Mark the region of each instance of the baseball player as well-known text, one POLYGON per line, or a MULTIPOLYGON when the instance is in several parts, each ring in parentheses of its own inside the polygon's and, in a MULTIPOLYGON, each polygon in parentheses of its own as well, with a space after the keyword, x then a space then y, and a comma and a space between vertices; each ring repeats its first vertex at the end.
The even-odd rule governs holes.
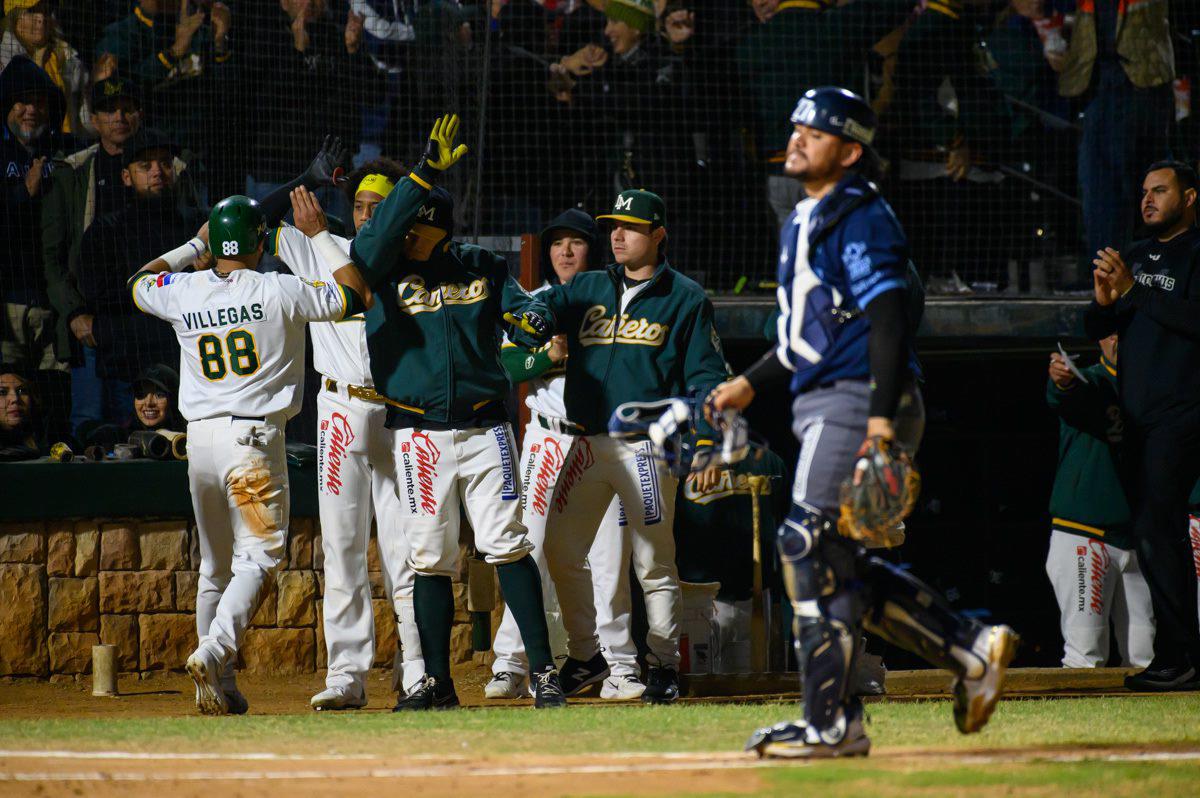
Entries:
MULTIPOLYGON (((668 703, 678 698, 680 592, 672 530, 677 481, 665 463, 652 456, 648 440, 631 446, 606 435, 609 418, 620 404, 630 401, 657 401, 695 391, 706 392, 728 374, 713 323, 713 309, 702 288, 667 264, 664 201, 646 190, 627 190, 618 195, 612 213, 598 218, 612 220, 610 243, 616 262, 602 270, 578 274, 569 282, 539 293, 554 316, 556 329, 566 334, 569 354, 564 399, 566 415, 581 431, 570 454, 567 474, 559 480, 547 522, 545 548, 568 636, 568 658, 560 671, 563 687, 569 695, 608 676, 609 668, 600 649, 592 581, 586 562, 596 531, 615 496, 620 498, 631 535, 632 561, 646 600, 650 672, 641 699, 648 703, 668 703)), ((703 488, 715 482, 719 474, 715 467, 695 476, 703 488)))
MULTIPOLYGON (((408 544, 398 525, 401 515, 396 490, 392 432, 385 426, 387 406, 372 384, 364 318, 361 314, 336 322, 312 323, 313 363, 320 376, 317 410, 318 497, 324 558, 323 624, 328 657, 326 688, 310 699, 314 710, 356 709, 366 705, 365 682, 374 657, 374 625, 366 558, 373 516, 377 523, 379 550, 398 622, 402 655, 401 690, 412 688, 424 672, 412 603, 413 572, 407 566, 408 544)), ((330 270, 349 262, 350 240, 329 234, 326 219, 315 197, 302 185, 290 191, 295 224, 276 227, 267 234, 266 250, 287 265, 294 274, 309 281, 330 280, 330 270), (320 250, 331 247, 337 261, 328 264, 320 250)), ((360 228, 405 173, 397 163, 381 159, 363 165, 349 177, 355 229, 360 228)))
POLYGON ((1058 352, 1051 354, 1046 401, 1060 416, 1059 461, 1050 503, 1052 530, 1045 567, 1059 603, 1061 628, 1064 639, 1063 667, 1099 667, 1108 662, 1110 617, 1114 624, 1123 664, 1145 668, 1153 658, 1154 620, 1150 594, 1129 535, 1129 507, 1117 468, 1116 451, 1124 437, 1124 421, 1117 394, 1117 336, 1102 339, 1100 362, 1079 372, 1085 379, 1080 380, 1058 352))
POLYGON ((519 517, 520 488, 512 431, 504 401, 511 387, 500 361, 497 328, 507 313, 535 333, 513 332, 521 344, 544 344, 549 336, 544 308, 521 289, 502 258, 486 250, 453 241, 453 203, 447 191, 433 188, 434 179, 466 153, 466 145, 454 146, 459 119, 449 116, 437 120, 422 162, 390 191, 352 241, 351 256, 377 290, 378 301, 367 317, 368 344, 375 386, 388 400, 387 426, 395 432, 395 453, 402 528, 410 541, 409 562, 415 571, 414 608, 427 672, 417 686, 396 704, 395 711, 445 709, 459 704, 449 669, 450 632, 454 611, 451 578, 458 570, 460 508, 464 509, 474 532, 476 549, 496 568, 503 595, 517 622, 529 661, 537 708, 566 705, 550 650, 539 571, 519 517))
MULTIPOLYGON (((562 475, 572 473, 568 458, 580 429, 567 419, 563 399, 567 355, 566 336, 558 335, 544 348, 532 352, 506 340, 501 352, 502 361, 513 384, 529 381, 528 407, 532 415, 524 434, 521 458, 522 516, 542 577, 549 624, 561 624, 557 598, 544 558, 545 523, 562 475)), ((598 634, 610 672, 601 688, 601 698, 627 700, 639 698, 644 690, 630 629, 631 599, 628 576, 631 553, 630 537, 621 517, 620 500, 613 498, 587 556, 595 596, 598 634)), ((554 285, 567 283, 579 272, 588 269, 598 249, 596 221, 582 211, 571 208, 552 220, 540 236, 545 280, 534 296, 554 285)), ((484 688, 487 698, 517 698, 524 694, 524 682, 527 666, 520 637, 513 614, 506 608, 494 641, 493 677, 484 688)))
POLYGON ((179 411, 188 421, 188 472, 201 552, 196 616, 199 645, 185 664, 196 685, 196 703, 202 714, 242 713, 248 708, 232 681, 232 668, 245 631, 286 552, 289 505, 288 476, 284 444, 284 425, 301 408, 305 327, 308 322, 341 320, 362 311, 369 294, 355 267, 343 268, 333 274, 337 283, 307 282, 297 277, 258 273, 267 224, 256 201, 236 195, 216 204, 201 235, 147 265, 129 280, 137 308, 172 324, 181 346, 179 411), (194 264, 207 247, 217 260, 211 270, 184 273, 179 270, 194 264))
POLYGON ((924 418, 907 304, 907 245, 898 221, 875 187, 861 172, 874 168, 875 113, 861 97, 841 88, 825 87, 807 90, 794 111, 784 170, 804 183, 805 194, 780 232, 778 345, 744 374, 720 386, 711 396, 715 409, 743 409, 774 379, 788 378, 793 395, 794 431, 801 444, 790 509, 778 532, 785 587, 793 605, 798 656, 803 670, 804 719, 756 731, 746 746, 765 756, 815 757, 865 755, 871 746, 863 728, 861 702, 850 694, 850 677, 862 626, 954 673, 954 717, 961 733, 977 732, 990 717, 1018 639, 1008 626, 987 627, 954 611, 945 599, 905 571, 875 556, 836 530, 840 486, 856 466, 857 453, 885 441, 914 454, 921 436, 924 418))

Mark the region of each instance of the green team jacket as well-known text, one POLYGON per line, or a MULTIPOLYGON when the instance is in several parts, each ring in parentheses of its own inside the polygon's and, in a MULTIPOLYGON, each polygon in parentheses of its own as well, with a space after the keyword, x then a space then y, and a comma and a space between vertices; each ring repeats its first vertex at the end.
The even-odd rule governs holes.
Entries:
POLYGON ((366 314, 368 348, 374 385, 412 425, 474 426, 476 421, 508 418, 503 406, 511 385, 499 359, 500 327, 505 311, 518 315, 530 308, 548 316, 544 307, 527 294, 511 276, 505 259, 483 248, 454 242, 441 247, 427 262, 410 261, 402 255, 403 242, 429 192, 428 175, 414 174, 399 181, 352 241, 351 257, 375 292, 375 304, 366 314))
POLYGON ((1116 448, 1121 442, 1124 431, 1124 423, 1117 394, 1116 369, 1102 357, 1100 362, 1080 371, 1088 378, 1088 384, 1077 382, 1064 392, 1048 379, 1047 402, 1060 418, 1060 434, 1058 466, 1050 501, 1053 527, 1077 534, 1101 539, 1119 548, 1130 549, 1128 534, 1130 511, 1116 462, 1116 448))
POLYGON ((586 434, 605 434, 613 411, 623 402, 660 400, 696 391, 702 397, 729 375, 714 324, 712 303, 698 284, 671 268, 664 259, 643 289, 629 302, 619 320, 615 318, 622 291, 623 266, 614 263, 604 269, 577 274, 569 283, 553 287, 538 294, 552 313, 555 330, 568 336, 565 404, 570 421, 582 427, 586 434))
POLYGON ((790 504, 790 492, 784 462, 772 451, 756 449, 745 459, 723 473, 717 486, 701 492, 688 480, 681 480, 675 505, 674 535, 676 543, 676 560, 681 580, 691 582, 721 582, 718 598, 735 601, 751 598, 753 583, 753 506, 748 476, 760 475, 768 477, 759 499, 761 560, 764 569, 763 584, 769 587, 774 583, 774 550, 777 526, 786 515, 790 504))

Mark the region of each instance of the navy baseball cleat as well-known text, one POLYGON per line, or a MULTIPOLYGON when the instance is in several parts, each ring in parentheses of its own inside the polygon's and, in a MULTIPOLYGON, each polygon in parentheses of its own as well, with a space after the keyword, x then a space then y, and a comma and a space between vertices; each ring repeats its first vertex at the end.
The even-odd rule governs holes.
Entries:
POLYGON ((568 703, 559 679, 559 673, 551 665, 541 672, 532 675, 532 684, 534 692, 534 706, 539 709, 565 707, 568 703))
POLYGON ((610 669, 602 653, 598 653, 586 662, 568 657, 559 670, 559 677, 561 688, 565 696, 574 696, 590 685, 597 683, 608 677, 610 673, 610 669))
POLYGON ((459 703, 452 680, 441 681, 434 677, 425 675, 409 694, 401 698, 391 711, 396 712, 436 710, 457 708, 459 703))
POLYGON ((655 667, 650 669, 645 689, 640 697, 644 703, 659 704, 672 703, 680 697, 679 675, 675 668, 667 667, 655 667))

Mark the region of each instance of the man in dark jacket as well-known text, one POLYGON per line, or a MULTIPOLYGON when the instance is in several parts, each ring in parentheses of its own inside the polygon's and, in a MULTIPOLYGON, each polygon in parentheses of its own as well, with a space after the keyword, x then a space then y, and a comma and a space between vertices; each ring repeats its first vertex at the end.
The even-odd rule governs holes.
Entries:
POLYGON ((111 77, 95 83, 91 93, 91 121, 98 134, 99 141, 66 157, 55 157, 53 176, 46 187, 41 217, 43 259, 48 291, 59 319, 58 354, 61 360, 71 360, 71 339, 93 346, 90 314, 84 312, 75 274, 83 234, 96 218, 120 210, 126 202, 128 190, 121 179, 123 168, 122 147, 141 127, 142 113, 140 98, 130 80, 111 77))
POLYGON ((64 97, 45 72, 24 56, 17 56, 0 74, 0 166, 3 182, 0 192, 0 289, 5 309, 0 321, 0 360, 14 363, 38 374, 37 379, 44 383, 47 412, 54 417, 66 416, 66 366, 55 357, 53 316, 42 271, 39 242, 41 201, 52 167, 50 156, 69 140, 58 132, 65 113, 64 97))
POLYGON ((137 311, 125 286, 128 273, 191 238, 206 220, 203 211, 180 201, 176 191, 175 147, 163 132, 145 128, 124 147, 122 180, 131 191, 130 202, 122 209, 96 220, 83 237, 78 281, 86 305, 95 315, 93 333, 96 343, 96 375, 105 384, 102 418, 124 422, 128 418, 132 402, 129 384, 141 369, 154 363, 178 362, 178 345, 170 328, 137 311))
POLYGON ((1084 316, 1087 337, 1100 341, 1117 331, 1121 345, 1121 367, 1118 377, 1119 394, 1126 421, 1123 462, 1132 513, 1132 532, 1142 569, 1150 588, 1156 622, 1153 661, 1147 669, 1126 679, 1126 687, 1137 690, 1187 690, 1200 688, 1200 628, 1197 617, 1197 585, 1188 533, 1187 500, 1200 475, 1200 463, 1194 455, 1200 444, 1200 271, 1200 232, 1195 228, 1198 176, 1190 166, 1175 162, 1153 163, 1143 179, 1142 219, 1151 236, 1119 250, 1109 246, 1097 253, 1094 273, 1094 299, 1084 316))

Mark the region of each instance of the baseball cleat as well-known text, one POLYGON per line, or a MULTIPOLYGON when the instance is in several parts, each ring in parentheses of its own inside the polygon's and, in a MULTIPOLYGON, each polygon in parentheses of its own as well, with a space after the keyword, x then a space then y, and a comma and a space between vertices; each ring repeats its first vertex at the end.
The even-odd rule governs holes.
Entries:
POLYGON ((426 674, 408 695, 401 698, 392 710, 394 712, 438 710, 457 708, 459 703, 452 680, 442 681, 426 674))
POLYGON ((344 685, 337 685, 329 687, 312 697, 310 704, 315 711, 326 711, 358 709, 368 705, 364 690, 344 685))
POLYGON ((655 667, 650 669, 650 673, 645 689, 640 697, 644 703, 661 704, 671 703, 678 699, 680 692, 678 671, 674 668, 666 667, 655 667))
POLYGON ((568 657, 559 670, 559 680, 565 696, 572 696, 577 694, 587 687, 601 681, 610 675, 610 669, 602 654, 598 653, 586 662, 568 657))
POLYGON ((226 698, 219 681, 222 666, 217 657, 202 645, 188 657, 186 668, 196 687, 196 705, 201 713, 207 715, 228 715, 229 709, 226 698))
POLYGON ((1020 637, 1007 625, 999 625, 986 628, 978 635, 971 650, 985 663, 982 675, 976 678, 957 677, 953 684, 953 710, 956 726, 961 733, 966 734, 978 732, 986 725, 1002 693, 1004 677, 1009 663, 1015 654, 1020 637))
POLYGON ((857 696, 881 696, 886 694, 885 680, 887 672, 882 657, 860 650, 855 660, 853 672, 851 678, 851 694, 857 696))
POLYGON ((760 728, 751 735, 745 746, 745 751, 755 751, 759 757, 809 759, 866 756, 870 749, 870 741, 862 727, 861 714, 846 723, 844 718, 827 731, 820 732, 802 720, 783 722, 771 727, 760 728))
POLYGON ((546 708, 555 708, 567 706, 567 699, 562 689, 557 671, 551 666, 542 672, 534 674, 531 681, 534 689, 534 706, 539 709, 546 708))
POLYGON ((1156 667, 1152 662, 1149 667, 1137 673, 1125 677, 1124 686, 1130 690, 1142 692, 1160 692, 1197 690, 1200 686, 1200 678, 1194 668, 1187 664, 1156 667))
POLYGON ((243 715, 247 713, 249 708, 248 701, 236 686, 229 688, 223 688, 223 693, 226 703, 228 714, 235 715, 243 715))
POLYGON ((646 685, 636 676, 632 674, 627 674, 620 676, 611 676, 604 681, 601 690, 600 697, 604 699, 617 700, 633 700, 641 697, 646 689, 646 685))
POLYGON ((528 695, 526 688, 524 675, 507 671, 501 671, 494 674, 485 687, 485 697, 489 699, 513 699, 522 698, 528 695))

